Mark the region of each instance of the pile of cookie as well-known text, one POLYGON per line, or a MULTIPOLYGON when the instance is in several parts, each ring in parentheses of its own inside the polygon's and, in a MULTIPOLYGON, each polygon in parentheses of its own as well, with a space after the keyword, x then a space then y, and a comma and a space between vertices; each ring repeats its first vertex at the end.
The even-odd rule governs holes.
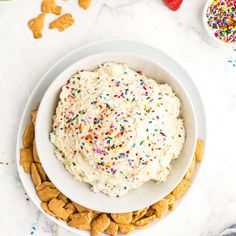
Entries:
MULTIPOLYGON (((28 23, 28 25, 32 32, 35 39, 41 38, 43 36, 42 33, 44 26, 44 22, 46 14, 50 14, 61 15, 60 17, 59 17, 53 21, 49 24, 49 29, 58 29, 59 31, 63 31, 69 27, 74 24, 74 20, 71 14, 67 13, 62 15, 61 16, 62 8, 62 7, 57 5, 55 1, 56 0, 43 0, 41 5, 41 9, 42 13, 40 14, 35 18, 31 19, 28 23)), ((87 10, 90 5, 92 0, 78 0, 79 6, 85 10, 87 10)))
POLYGON ((94 211, 78 204, 69 199, 59 191, 49 179, 44 171, 39 159, 37 152, 34 138, 35 134, 34 128, 37 112, 37 110, 33 110, 31 114, 32 118, 31 122, 27 126, 23 135, 23 147, 20 151, 20 164, 24 169, 25 173, 31 174, 32 182, 34 183, 38 196, 41 201, 41 207, 46 213, 58 219, 65 221, 69 226, 77 228, 80 230, 90 230, 92 236, 98 236, 103 232, 109 235, 115 236, 119 232, 122 234, 127 234, 133 231, 134 229, 146 227, 155 219, 161 219, 169 210, 173 210, 175 207, 176 200, 180 199, 190 185, 190 180, 194 172, 195 164, 197 162, 201 162, 204 154, 204 142, 200 139, 198 139, 195 154, 191 164, 185 176, 173 191, 164 198, 156 203, 146 208, 132 212, 111 214, 94 211))

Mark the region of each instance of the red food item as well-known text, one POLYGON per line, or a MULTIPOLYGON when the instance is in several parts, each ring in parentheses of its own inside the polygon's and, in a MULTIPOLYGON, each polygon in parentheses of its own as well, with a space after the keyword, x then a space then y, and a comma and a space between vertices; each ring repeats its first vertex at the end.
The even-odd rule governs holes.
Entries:
POLYGON ((181 5, 183 1, 184 0, 163 0, 164 4, 170 9, 173 11, 174 11, 178 10, 181 5))

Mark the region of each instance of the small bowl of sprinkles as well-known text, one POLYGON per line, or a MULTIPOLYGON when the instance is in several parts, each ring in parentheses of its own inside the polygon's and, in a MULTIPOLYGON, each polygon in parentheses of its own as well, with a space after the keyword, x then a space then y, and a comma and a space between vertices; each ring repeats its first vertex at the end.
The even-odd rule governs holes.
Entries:
POLYGON ((203 23, 206 29, 206 30, 211 38, 219 43, 226 45, 235 45, 236 43, 236 0, 210 0, 206 2, 203 12, 203 23))

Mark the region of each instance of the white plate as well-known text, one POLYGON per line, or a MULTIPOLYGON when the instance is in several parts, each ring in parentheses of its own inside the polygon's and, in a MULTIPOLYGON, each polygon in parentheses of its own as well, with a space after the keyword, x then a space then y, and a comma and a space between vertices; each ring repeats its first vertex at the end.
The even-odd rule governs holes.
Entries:
MULTIPOLYGON (((196 115, 198 130, 198 136, 204 140, 206 140, 206 126, 205 113, 202 102, 196 87, 190 77, 181 66, 177 64, 174 60, 164 54, 159 50, 150 46, 136 42, 123 40, 111 40, 107 41, 102 41, 89 44, 75 50, 62 58, 58 61, 46 72, 37 85, 31 95, 27 103, 23 113, 19 127, 17 142, 16 152, 18 169, 21 180, 29 196, 38 208, 43 212, 40 206, 41 201, 39 199, 37 195, 33 184, 32 183, 30 175, 24 173, 23 169, 19 164, 19 150, 22 146, 22 135, 26 125, 30 120, 30 113, 37 105, 41 100, 43 95, 48 87, 57 75, 66 68, 78 60, 87 56, 99 53, 113 51, 117 51, 141 54, 159 63, 167 65, 166 68, 171 71, 175 71, 175 75, 177 75, 181 82, 188 90, 195 110, 197 111, 196 115)), ((89 235, 89 233, 85 231, 81 231, 70 227, 64 222, 47 215, 51 219, 56 223, 72 232, 74 232, 80 235, 89 235)), ((195 180, 201 166, 197 164, 192 182, 195 180)), ((137 230, 132 233, 134 235, 140 233, 140 232, 145 233, 145 229, 137 230)), ((156 223, 152 223, 153 227, 156 223)), ((184 198, 179 201, 179 204, 184 198)))
POLYGON ((39 107, 36 123, 36 134, 35 139, 40 160, 49 178, 60 191, 69 198, 79 204, 97 211, 111 213, 118 213, 135 211, 149 206, 153 204, 168 195, 182 179, 186 173, 194 154, 196 143, 197 131, 195 114, 188 92, 180 82, 174 71, 170 71, 166 70, 165 65, 159 64, 142 55, 132 53, 120 52, 106 52, 89 56, 78 61, 59 74, 51 84, 45 93, 39 107), (49 135, 52 129, 52 120, 59 98, 59 94, 62 88, 67 82, 70 77, 80 70, 93 70, 102 64, 110 61, 114 61, 120 63, 124 63, 136 71, 143 71, 145 75, 151 78, 156 79, 158 83, 166 83, 170 85, 175 93, 181 99, 181 115, 184 119, 184 124, 186 132, 186 139, 179 158, 171 162, 171 170, 166 182, 157 184, 153 181, 149 181, 138 188, 130 191, 125 195, 118 197, 110 197, 103 193, 93 193, 89 184, 78 181, 67 171, 61 161, 58 160, 54 154, 55 146, 50 142, 49 135))

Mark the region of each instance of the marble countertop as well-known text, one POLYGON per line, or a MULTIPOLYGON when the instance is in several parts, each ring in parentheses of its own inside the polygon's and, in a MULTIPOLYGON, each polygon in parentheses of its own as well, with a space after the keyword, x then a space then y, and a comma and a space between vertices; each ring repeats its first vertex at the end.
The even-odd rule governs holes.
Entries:
MULTIPOLYGON (((59 58, 74 49, 88 42, 96 40, 114 38, 124 38, 137 40, 151 44, 165 51, 180 63, 192 76, 200 92, 205 105, 208 124, 208 140, 206 153, 200 174, 191 191, 179 207, 161 224, 146 231, 146 235, 153 236, 159 235, 164 236, 205 236, 218 235, 223 229, 236 221, 236 174, 235 141, 236 127, 235 123, 236 113, 236 67, 232 61, 236 60, 236 52, 231 48, 223 48, 212 44, 208 39, 201 22, 201 14, 205 0, 191 1, 185 0, 179 12, 171 12, 162 4, 161 0, 95 0, 89 11, 84 11, 78 8, 77 1, 63 2, 64 12, 71 12, 76 20, 76 24, 63 33, 45 30, 42 40, 34 40, 31 33, 27 27, 28 20, 39 13, 40 1, 24 0, 15 0, 8 3, 0 3, 0 106, 2 110, 0 117, 0 188, 0 199, 1 203, 0 218, 0 235, 15 236, 26 236, 31 235, 42 236, 70 236, 74 235, 53 223, 40 213, 29 199, 23 188, 18 175, 15 160, 16 135, 21 114, 28 98, 43 73, 59 58)), ((48 16, 47 23, 54 17, 48 16)))

